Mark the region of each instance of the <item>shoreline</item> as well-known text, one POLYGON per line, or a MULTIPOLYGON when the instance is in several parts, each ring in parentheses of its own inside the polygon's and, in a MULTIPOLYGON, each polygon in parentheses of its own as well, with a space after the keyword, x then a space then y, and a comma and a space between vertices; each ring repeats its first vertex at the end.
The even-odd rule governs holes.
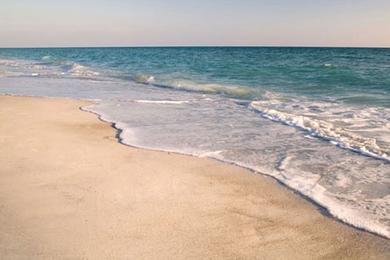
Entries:
MULTIPOLYGON (((379 237, 390 240, 390 237, 386 236, 384 232, 376 231, 376 229, 370 229, 366 227, 351 223, 350 220, 346 220, 336 213, 331 213, 332 209, 327 207, 326 205, 320 201, 315 197, 310 196, 290 186, 282 181, 272 174, 268 174, 244 165, 231 161, 215 158, 217 157, 204 156, 188 153, 181 152, 170 150, 166 150, 154 148, 138 146, 124 142, 124 140, 121 136, 124 130, 119 126, 117 122, 111 121, 109 119, 105 119, 103 115, 88 109, 89 106, 93 106, 96 104, 96 100, 85 100, 87 101, 92 101, 93 104, 86 106, 78 108, 84 112, 90 113, 96 116, 101 122, 109 124, 116 132, 115 136, 119 144, 129 147, 133 149, 142 149, 150 151, 169 153, 180 155, 189 156, 195 158, 207 158, 224 164, 231 165, 247 170, 255 174, 258 174, 265 177, 270 178, 277 182, 281 186, 286 189, 292 192, 298 196, 312 204, 319 211, 325 216, 331 218, 336 221, 340 223, 361 231, 366 232, 379 237)), ((361 155, 368 156, 363 154, 361 155)), ((380 160, 382 159, 376 158, 380 160)))
MULTIPOLYGON (((369 257, 386 259, 390 254, 390 240, 348 225, 333 217, 324 216, 319 205, 271 177, 237 166, 213 159, 160 151, 153 151, 120 145, 117 131, 114 126, 82 110, 82 104, 90 101, 54 98, 0 95, 0 117, 4 124, 0 128, 0 140, 4 144, 1 152, 5 154, 5 146, 13 150, 13 146, 20 145, 16 151, 24 153, 23 157, 34 165, 24 165, 16 153, 7 153, 6 158, 0 158, 0 162, 6 169, 0 169, 7 183, 20 186, 24 180, 9 174, 15 170, 27 175, 31 171, 43 171, 48 179, 53 171, 52 164, 75 161, 72 169, 79 171, 78 167, 85 161, 89 161, 81 175, 89 179, 97 177, 95 171, 109 177, 102 185, 108 182, 122 180, 114 185, 118 204, 107 217, 117 233, 134 230, 128 234, 131 238, 134 233, 147 233, 130 239, 125 237, 108 245, 102 234, 111 230, 98 225, 87 232, 82 225, 77 225, 81 238, 88 239, 94 233, 102 238, 94 244, 104 248, 94 248, 105 256, 135 255, 150 259, 159 257, 158 251, 166 257, 189 258, 211 256, 229 258, 239 257, 248 258, 260 256, 272 258, 277 256, 273 250, 281 250, 284 256, 299 256, 303 258, 335 257, 361 259, 369 257), (151 216, 141 204, 138 212, 129 218, 140 222, 135 225, 125 220, 129 210, 121 204, 126 204, 136 198, 143 204, 150 204, 148 210, 155 209, 167 223, 175 219, 168 227, 151 216), (159 195, 170 199, 170 204, 159 200, 159 196, 150 198, 144 194, 133 193, 123 186, 123 182, 130 185, 135 181, 145 183, 152 182, 159 195), (17 125, 18 121, 28 121, 35 128, 40 129, 31 136, 8 137, 6 129, 10 130, 12 125, 17 125), (65 141, 60 145, 41 142, 46 141, 43 130, 57 138, 77 140, 78 145, 69 144, 65 141), (157 234, 169 233, 179 225, 187 234, 175 233, 174 239, 164 243, 157 234), (108 157, 103 157, 106 173, 92 164, 96 158, 92 146, 108 157), (93 154, 79 161, 68 146, 76 150, 80 147, 93 154), (125 174, 114 167, 130 170, 138 169, 137 178, 125 174), (186 185, 186 191, 178 187, 165 186, 171 181, 186 185), (173 254, 172 247, 179 242, 181 255, 173 254), (105 245, 111 248, 121 247, 117 252, 105 253, 105 245), (34 151, 42 145, 48 149, 37 156, 34 151), (52 126, 53 122, 58 124, 54 129, 40 128, 42 123, 52 126), (137 243, 138 247, 121 248, 122 244, 137 243), (151 244, 158 244, 162 250, 151 251, 151 244), (57 160, 47 162, 42 155, 49 155, 57 160), (18 112, 16 117, 7 116, 7 110, 18 112), (60 117, 44 110, 49 108, 65 117, 60 117), (215 247, 210 248, 210 243, 202 243, 201 238, 210 240, 215 247), (152 172, 158 175, 157 182, 147 174, 152 172), (195 168, 183 177, 182 172, 188 172, 188 164, 195 168), (212 250, 212 255, 200 255, 204 250, 212 250), (148 228, 163 231, 152 235, 148 228), (150 223, 143 223, 142 218, 148 215, 150 223), (128 158, 128 154, 139 159, 134 161, 128 158), (41 111, 32 111, 38 107, 46 108, 41 111), (181 198, 174 197, 183 193, 188 194, 181 198), (192 224, 200 219, 203 225, 192 224), (199 236, 188 237, 188 233, 194 233, 199 236), (32 143, 26 143, 21 139, 30 139, 32 143), (116 153, 106 154, 111 148, 116 153), (181 191, 171 194, 173 188, 181 191), (192 243, 198 244, 199 248, 193 248, 192 243), (127 158, 118 161, 117 156, 127 158), (142 168, 137 164, 142 164, 149 169, 142 168), (121 217, 113 217, 119 211, 121 217), (190 205, 199 205, 200 210, 190 205), (239 228, 234 226, 238 223, 242 224, 239 228), (203 199, 195 197, 194 192, 203 199)), ((52 240, 49 247, 38 250, 31 249, 18 256, 37 256, 36 252, 40 250, 42 257, 51 257, 60 252, 57 256, 94 257, 92 248, 74 245, 74 240, 69 240, 70 245, 61 245, 59 236, 70 235, 68 230, 57 231, 61 227, 51 215, 64 205, 73 209, 84 203, 86 219, 90 222, 97 221, 93 213, 104 212, 91 210, 92 204, 77 199, 69 203, 66 198, 80 192, 98 201, 97 195, 64 186, 65 194, 59 195, 52 191, 40 195, 41 200, 33 200, 31 205, 25 205, 24 200, 34 193, 28 192, 19 201, 12 197, 12 188, 2 185, 5 190, 0 193, 1 210, 0 222, 8 225, 1 230, 19 227, 4 215, 4 211, 13 211, 12 201, 28 207, 43 206, 42 201, 50 200, 46 195, 57 195, 58 205, 52 205, 54 209, 36 213, 35 220, 25 216, 28 223, 37 227, 29 226, 19 229, 30 234, 29 229, 35 229, 31 236, 47 242, 49 236, 52 240), (55 234, 51 237, 42 219, 50 220, 55 234)), ((20 242, 21 238, 9 230, 6 234, 14 241, 2 241, 5 245, 0 247, 0 255, 11 258, 18 255, 8 253, 10 244, 20 242)), ((48 181, 38 175, 28 177, 33 187, 38 177, 40 185, 48 181)), ((70 186, 79 187, 97 186, 80 180, 70 186)), ((61 171, 64 177, 75 174, 69 169, 61 171)), ((69 214, 75 223, 79 223, 79 214, 69 214)), ((64 184, 54 178, 55 185, 60 187, 64 184)), ((112 208, 108 203, 103 203, 103 209, 112 208)), ((22 185, 19 189, 32 187, 22 185)), ((112 195, 110 190, 102 189, 112 195)), ((73 235, 73 239, 80 240, 73 235)))
POLYGON ((115 137, 118 143, 132 149, 138 149, 157 152, 170 153, 187 156, 195 158, 205 158, 229 165, 232 165, 262 176, 273 180, 277 182, 277 184, 290 191, 304 200, 308 202, 326 217, 330 218, 342 224, 363 232, 365 232, 379 237, 385 239, 390 240, 390 238, 382 233, 373 231, 369 229, 351 223, 331 213, 329 208, 322 204, 314 198, 308 195, 307 195, 283 182, 275 176, 254 169, 248 166, 238 164, 232 161, 229 161, 207 156, 202 157, 198 155, 187 153, 183 153, 175 151, 157 149, 138 146, 123 142, 123 138, 121 136, 123 129, 119 127, 117 123, 104 118, 101 114, 87 109, 90 106, 96 105, 96 102, 100 102, 100 99, 88 99, 64 97, 40 96, 21 95, 5 93, 6 94, 0 94, 0 96, 36 98, 60 100, 69 100, 85 102, 91 102, 84 106, 80 106, 78 109, 83 112, 92 114, 97 117, 98 120, 105 124, 109 124, 116 132, 115 137))

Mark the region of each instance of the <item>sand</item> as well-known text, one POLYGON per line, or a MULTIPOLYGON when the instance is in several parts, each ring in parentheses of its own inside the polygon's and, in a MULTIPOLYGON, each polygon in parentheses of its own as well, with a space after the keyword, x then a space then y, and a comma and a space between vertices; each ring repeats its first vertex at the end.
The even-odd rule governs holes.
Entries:
POLYGON ((92 114, 79 110, 80 106, 87 105, 87 101, 41 98, 0 96, 0 259, 320 259, 390 259, 390 240, 352 228, 324 214, 319 208, 279 184, 274 180, 241 168, 209 159, 131 148, 118 143, 115 129, 92 114))

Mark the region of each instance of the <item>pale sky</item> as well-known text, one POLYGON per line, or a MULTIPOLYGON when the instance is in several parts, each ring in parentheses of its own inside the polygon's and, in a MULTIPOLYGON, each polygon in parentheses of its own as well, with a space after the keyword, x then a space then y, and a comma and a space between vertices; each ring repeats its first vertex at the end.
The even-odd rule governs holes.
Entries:
POLYGON ((222 45, 297 46, 375 46, 390 47, 390 0, 0 0, 0 47, 110 46, 133 46, 222 45))

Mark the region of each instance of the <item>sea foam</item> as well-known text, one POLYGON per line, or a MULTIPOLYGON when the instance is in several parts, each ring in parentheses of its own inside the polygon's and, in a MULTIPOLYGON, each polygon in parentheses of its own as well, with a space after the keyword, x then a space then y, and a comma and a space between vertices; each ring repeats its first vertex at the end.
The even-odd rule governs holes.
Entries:
POLYGON ((331 123, 326 121, 307 116, 300 115, 296 115, 289 113, 276 110, 267 106, 266 102, 258 101, 253 101, 250 106, 261 113, 265 117, 275 121, 298 127, 309 132, 312 136, 316 136, 328 139, 334 144, 344 148, 350 149, 372 157, 379 158, 390 162, 390 150, 379 146, 375 138, 369 138, 354 133, 340 127, 337 127, 331 123))

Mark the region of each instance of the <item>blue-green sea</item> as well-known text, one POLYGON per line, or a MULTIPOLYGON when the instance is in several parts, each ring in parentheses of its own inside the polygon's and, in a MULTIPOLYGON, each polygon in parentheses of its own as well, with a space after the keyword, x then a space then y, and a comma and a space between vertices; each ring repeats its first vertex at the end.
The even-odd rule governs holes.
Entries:
POLYGON ((390 49, 349 48, 203 47, 155 48, 51 48, 29 49, 0 49, 0 94, 79 98, 95 100, 95 104, 82 109, 98 114, 104 120, 115 123, 117 128, 121 129, 120 141, 125 144, 138 147, 175 152, 213 158, 245 167, 262 174, 269 175, 309 198, 329 211, 334 216, 345 222, 389 238, 390 234, 390 49))

